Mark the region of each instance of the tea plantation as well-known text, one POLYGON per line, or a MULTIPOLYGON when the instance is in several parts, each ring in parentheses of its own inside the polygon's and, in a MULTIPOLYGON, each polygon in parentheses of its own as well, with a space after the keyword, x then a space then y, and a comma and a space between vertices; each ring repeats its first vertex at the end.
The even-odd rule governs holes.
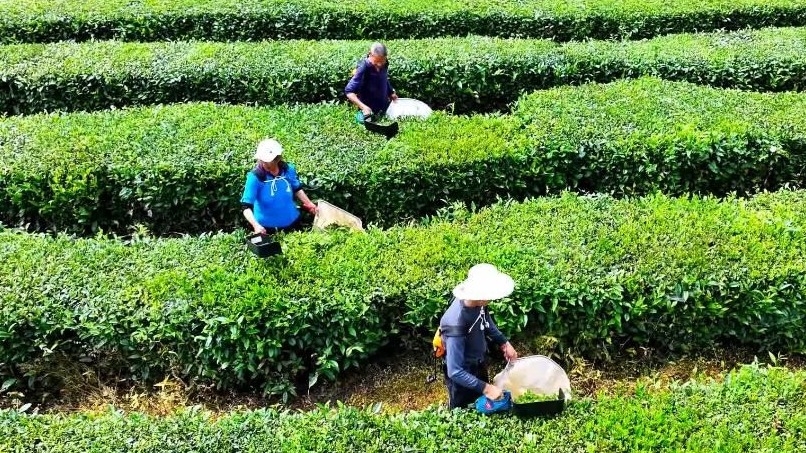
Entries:
MULTIPOLYGON (((293 399, 315 382, 338 380, 346 370, 359 370, 394 344, 427 345, 452 289, 476 262, 493 263, 517 281, 512 297, 490 305, 500 328, 514 339, 546 334, 584 358, 609 361, 627 348, 647 348, 662 354, 693 353, 729 345, 788 355, 806 354, 806 2, 799 0, 676 1, 440 0, 341 2, 328 0, 170 1, 0 0, 0 394, 49 392, 61 385, 49 368, 59 362, 82 363, 105 375, 149 385, 171 376, 193 385, 293 399), (266 136, 279 139, 311 199, 325 199, 363 218, 367 232, 301 232, 281 235, 283 255, 261 260, 247 250, 240 198, 256 144, 266 136), (401 96, 420 99, 436 110, 427 120, 403 119, 400 134, 389 141, 355 123, 342 91, 357 61, 377 38, 390 48, 390 76, 401 96)), ((302 413, 273 409, 216 414, 189 408, 165 418, 119 411, 37 414, 29 408, 0 410, 0 451, 784 451, 806 451, 804 372, 754 365, 725 373, 718 379, 657 386, 645 383, 614 393, 576 399, 557 420, 491 417, 440 408, 395 415, 339 405, 302 413)))

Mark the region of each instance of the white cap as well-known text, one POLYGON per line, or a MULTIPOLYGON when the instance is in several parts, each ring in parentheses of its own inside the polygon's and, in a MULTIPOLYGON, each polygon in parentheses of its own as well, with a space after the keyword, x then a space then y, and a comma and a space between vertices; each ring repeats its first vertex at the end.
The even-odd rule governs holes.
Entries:
POLYGON ((487 301, 501 299, 510 295, 514 290, 515 284, 513 279, 506 274, 499 272, 496 267, 490 264, 483 263, 474 266, 469 270, 467 279, 454 288, 453 295, 459 299, 464 300, 482 300, 487 301))
POLYGON ((254 157, 259 160, 265 162, 272 162, 277 156, 282 155, 283 149, 281 144, 276 139, 263 139, 258 145, 254 157))

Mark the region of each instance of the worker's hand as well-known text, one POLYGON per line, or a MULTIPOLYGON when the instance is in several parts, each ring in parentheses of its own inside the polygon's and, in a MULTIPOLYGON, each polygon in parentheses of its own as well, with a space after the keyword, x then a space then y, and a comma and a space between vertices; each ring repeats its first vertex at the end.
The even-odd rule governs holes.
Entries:
POLYGON ((504 355, 505 359, 509 362, 517 360, 518 356, 517 351, 512 346, 510 342, 508 342, 500 347, 504 355))
POLYGON ((262 226, 258 224, 257 225, 253 225, 253 227, 254 233, 259 234, 265 235, 267 232, 267 230, 262 226))
POLYGON ((490 384, 486 384, 484 391, 484 395, 491 400, 496 400, 500 399, 503 395, 503 391, 499 388, 495 386, 490 384))
POLYGON ((318 210, 316 205, 312 203, 307 203, 303 205, 303 208, 307 211, 312 215, 316 215, 318 210))
POLYGON ((392 93, 390 96, 391 101, 397 101, 398 99, 398 95, 396 93, 392 93))
POLYGON ((361 110, 365 117, 368 117, 372 115, 372 111, 368 106, 364 105, 361 109, 361 110))

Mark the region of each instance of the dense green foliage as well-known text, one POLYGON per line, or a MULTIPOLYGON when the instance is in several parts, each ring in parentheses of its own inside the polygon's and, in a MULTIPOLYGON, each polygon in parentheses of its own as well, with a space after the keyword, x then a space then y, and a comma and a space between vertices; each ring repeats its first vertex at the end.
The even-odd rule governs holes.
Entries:
MULTIPOLYGON (((471 215, 459 209, 450 221, 434 221, 431 225, 362 233, 294 234, 283 237, 284 256, 263 261, 247 252, 239 235, 137 240, 129 243, 104 239, 72 240, 0 231, 0 371, 19 378, 25 365, 47 357, 80 359, 102 367, 122 361, 123 369, 111 371, 141 379, 157 379, 169 372, 195 382, 210 382, 224 388, 258 384, 271 393, 289 392, 293 381, 307 383, 316 376, 330 377, 365 360, 385 344, 419 328, 432 329, 448 302, 447 294, 473 264, 490 261, 515 277, 517 288, 510 301, 497 302, 492 306, 501 330, 513 335, 530 323, 581 355, 599 356, 627 344, 655 347, 665 351, 692 351, 725 340, 773 351, 805 352, 806 345, 806 192, 779 192, 748 200, 674 199, 663 196, 626 200, 571 195, 500 206, 471 215)), ((431 341, 428 330, 421 341, 431 341)))
MULTIPOLYGON (((0 381, 2 388, 43 383, 54 360, 79 361, 133 380, 152 381, 171 374, 193 382, 287 396, 366 361, 388 344, 427 332, 445 307, 450 289, 473 263, 491 261, 515 276, 519 286, 511 299, 493 305, 501 327, 514 336, 529 324, 560 340, 562 347, 596 358, 628 344, 685 352, 728 340, 763 350, 806 352, 806 191, 763 194, 749 200, 702 198, 803 186, 806 175, 804 94, 765 94, 716 89, 802 90, 806 81, 806 28, 762 28, 806 25, 806 0, 615 1, 504 0, 371 1, 353 5, 331 0, 190 1, 0 0, 0 115, 85 110, 0 119, 0 222, 35 230, 139 232, 129 240, 36 235, 0 229, 0 381), (313 198, 324 198, 384 228, 439 212, 445 217, 358 234, 343 231, 282 236, 285 255, 261 261, 245 250, 242 233, 208 233, 243 225, 238 201, 254 144, 266 135, 281 138, 313 198), (348 106, 294 105, 338 101, 350 72, 372 39, 390 39, 393 82, 401 93, 457 113, 502 111, 519 100, 511 114, 461 117, 439 112, 429 121, 405 121, 401 135, 388 142, 353 124, 348 106), (461 207, 556 193, 566 189, 623 196, 666 194, 620 199, 574 195, 499 205, 472 215, 461 207), (206 232, 198 237, 152 238, 142 228, 159 235, 206 232), (620 80, 612 84, 558 88, 526 95, 537 89, 620 80), (721 30, 710 34, 666 34, 721 30)), ((389 419, 343 409, 302 415, 255 412, 215 421, 197 411, 175 417, 174 425, 139 417, 43 418, 0 412, 0 451, 33 433, 40 449, 52 442, 70 449, 51 429, 99 434, 146 429, 144 450, 165 446, 165 434, 178 436, 177 448, 234 437, 254 449, 273 439, 247 430, 263 423, 277 423, 289 450, 318 449, 334 441, 304 430, 338 424, 337 446, 365 435, 370 447, 408 446, 416 426, 436 420, 433 436, 454 439, 455 422, 479 429, 481 418, 435 411, 389 419), (196 430, 211 432, 210 438, 181 435, 196 430)), ((569 434, 578 448, 802 448, 803 419, 791 415, 787 397, 772 410, 792 425, 767 435, 726 427, 756 421, 756 414, 720 404, 713 395, 742 395, 757 379, 790 392, 795 378, 756 369, 733 376, 737 381, 652 395, 582 402, 597 418, 570 411, 581 423, 599 423, 621 404, 636 417, 654 416, 635 430, 668 427, 670 437, 610 436, 606 443, 569 434), (714 406, 724 429, 706 444, 692 422, 703 423, 680 395, 714 406), (646 413, 649 400, 674 407, 675 422, 661 420, 664 410, 646 413)), ((535 434, 518 435, 521 424, 509 420, 511 441, 537 441, 535 434)), ((77 437, 76 449, 98 449, 97 440, 77 437)), ((468 449, 489 450, 486 438, 468 449)), ((133 439, 110 438, 107 448, 133 439)), ((560 437, 540 436, 546 447, 560 437)))
POLYGON ((581 2, 568 2, 557 0, 525 0, 516 2, 499 0, 411 0, 404 2, 373 0, 346 3, 334 0, 255 0, 247 2, 232 0, 153 0, 149 1, 103 0, 68 0, 56 2, 44 0, 1 0, 0 5, 0 42, 46 42, 60 40, 115 39, 143 41, 194 39, 221 41, 300 38, 307 39, 352 39, 451 36, 473 34, 509 37, 536 37, 563 40, 622 38, 643 38, 668 33, 752 27, 806 25, 806 3, 802 0, 677 0, 673 2, 658 0, 592 0, 581 2))
POLYGON ((706 88, 685 83, 641 79, 609 84, 554 89, 525 96, 513 115, 458 117, 439 113, 426 121, 404 121, 401 135, 388 142, 353 123, 348 108, 333 106, 254 108, 238 106, 184 105, 92 113, 55 114, 8 118, 0 122, 0 219, 8 225, 31 224, 33 230, 57 229, 84 233, 97 230, 127 232, 137 223, 160 235, 175 232, 193 233, 244 226, 239 201, 255 145, 263 136, 277 136, 285 144, 287 161, 295 163, 312 197, 326 199, 368 221, 384 226, 430 214, 454 201, 484 205, 498 197, 519 199, 569 189, 635 196, 661 190, 669 194, 750 192, 792 185, 801 187, 806 179, 806 116, 806 94, 763 94, 706 88))
POLYGON ((806 95, 794 93, 766 94, 714 89, 644 78, 636 81, 617 82, 606 85, 589 85, 578 88, 569 87, 534 93, 523 98, 515 113, 531 151, 536 154, 548 181, 547 188, 572 187, 578 190, 622 194, 640 194, 658 190, 673 194, 692 192, 724 194, 733 191, 743 193, 761 189, 772 189, 789 184, 802 185, 806 182, 806 118, 801 115, 806 103, 806 95))
MULTIPOLYGON (((458 113, 503 110, 523 93, 554 86, 592 81, 604 82, 647 75, 716 86, 766 91, 801 90, 806 84, 806 28, 783 28, 729 33, 674 35, 638 42, 597 41, 559 45, 550 41, 510 40, 477 37, 396 41, 390 42, 391 78, 401 95, 421 99, 435 108, 449 107, 458 113)), ((192 101, 205 101, 270 105, 301 102, 308 103, 343 99, 343 90, 359 58, 367 52, 368 41, 295 41, 258 43, 137 43, 105 42, 16 45, 0 47, 0 111, 13 114, 60 110, 95 110, 111 107, 192 101)))
POLYGON ((806 399, 803 395, 804 373, 753 366, 747 366, 726 376, 723 382, 700 380, 658 389, 642 383, 633 393, 622 392, 572 402, 564 413, 554 419, 519 419, 513 416, 486 417, 474 413, 433 408, 422 412, 378 416, 371 411, 342 406, 332 409, 322 407, 309 413, 281 412, 271 409, 217 415, 194 408, 166 418, 111 411, 101 414, 28 415, 13 411, 0 412, 0 450, 10 452, 46 451, 73 452, 200 452, 280 451, 285 452, 335 452, 537 451, 568 452, 593 451, 671 451, 714 452, 767 451, 793 452, 806 450, 806 399))

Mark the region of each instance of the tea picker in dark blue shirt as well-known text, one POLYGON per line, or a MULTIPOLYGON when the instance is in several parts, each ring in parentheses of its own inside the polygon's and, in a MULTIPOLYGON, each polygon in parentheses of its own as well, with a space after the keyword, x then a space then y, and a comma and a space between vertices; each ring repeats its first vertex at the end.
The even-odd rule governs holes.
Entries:
POLYGON ((247 175, 244 191, 241 200, 243 208, 243 214, 252 227, 255 233, 263 234, 294 230, 299 227, 300 213, 294 201, 294 196, 301 201, 304 209, 315 216, 317 208, 310 200, 302 189, 295 166, 282 160, 283 149, 280 143, 273 139, 265 139, 258 144, 256 152, 254 156, 257 160, 257 164, 247 175))
POLYGON ((397 100, 397 95, 389 80, 388 71, 387 49, 384 44, 376 42, 372 44, 367 56, 357 66, 344 91, 349 101, 358 107, 360 111, 356 115, 357 122, 363 123, 365 118, 371 115, 381 115, 386 111, 391 101, 397 100))
POLYGON ((483 394, 493 401, 502 397, 503 390, 489 383, 489 377, 487 369, 487 335, 501 349, 507 361, 517 360, 517 352, 498 328, 486 310, 490 301, 505 298, 513 292, 515 284, 512 278, 500 272, 492 264, 478 264, 469 270, 467 279, 452 290, 454 297, 451 304, 442 317, 440 323, 441 337, 446 353, 445 382, 448 392, 450 408, 465 408, 483 394))

